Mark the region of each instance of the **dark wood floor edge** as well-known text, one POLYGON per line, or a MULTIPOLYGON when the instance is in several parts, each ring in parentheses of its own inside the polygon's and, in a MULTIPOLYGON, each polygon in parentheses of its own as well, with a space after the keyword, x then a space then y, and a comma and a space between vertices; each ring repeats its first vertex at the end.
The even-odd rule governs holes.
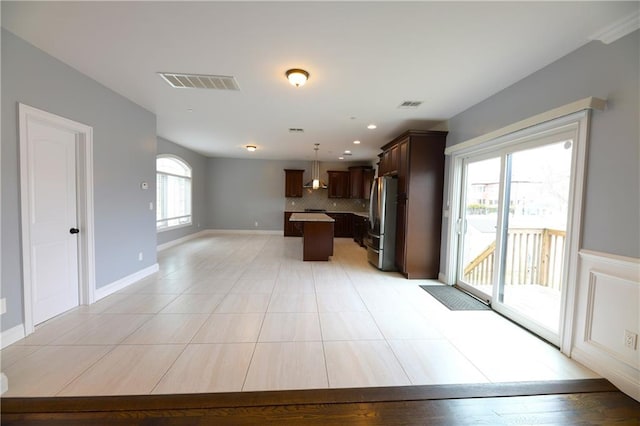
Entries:
POLYGON ((0 401, 0 414, 115 411, 139 411, 144 410, 232 408, 289 405, 359 403, 475 398, 544 395, 578 393, 609 392, 620 391, 606 379, 574 380, 472 384, 410 386, 363 388, 245 392, 194 394, 144 395, 79 397, 45 397, 23 398, 14 397, 4 398, 0 401))

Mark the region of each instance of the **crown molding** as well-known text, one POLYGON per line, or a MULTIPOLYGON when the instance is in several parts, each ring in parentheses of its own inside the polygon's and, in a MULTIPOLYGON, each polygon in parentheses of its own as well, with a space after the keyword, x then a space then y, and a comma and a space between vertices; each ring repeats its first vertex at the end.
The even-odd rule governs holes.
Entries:
POLYGON ((588 38, 591 40, 599 40, 605 44, 609 44, 623 37, 640 28, 640 10, 636 10, 635 12, 603 28, 588 38))

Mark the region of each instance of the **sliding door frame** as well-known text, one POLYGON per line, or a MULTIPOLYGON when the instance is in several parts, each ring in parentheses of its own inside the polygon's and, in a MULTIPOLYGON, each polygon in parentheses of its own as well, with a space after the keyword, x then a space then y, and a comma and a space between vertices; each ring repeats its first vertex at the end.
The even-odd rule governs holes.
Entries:
MULTIPOLYGON (((484 154, 495 153, 496 156, 503 156, 506 151, 512 151, 515 146, 526 146, 528 141, 545 136, 545 134, 554 134, 563 129, 575 129, 574 149, 572 165, 572 181, 570 191, 567 231, 567 243, 565 249, 566 268, 564 273, 562 289, 562 301, 560 316, 559 339, 558 344, 563 353, 570 355, 573 333, 574 314, 577 286, 578 254, 581 245, 582 229, 582 218, 590 109, 585 109, 556 118, 490 139, 471 144, 465 143, 449 148, 446 153, 450 158, 448 194, 450 198, 449 209, 450 215, 446 231, 448 246, 446 254, 446 283, 452 285, 458 281, 459 266, 458 268, 461 228, 460 217, 462 209, 463 173, 466 158, 479 158, 484 154)), ((500 204, 504 201, 504 189, 500 188, 500 204)), ((501 165, 501 178, 504 178, 505 164, 501 165)), ((498 225, 501 230, 503 221, 499 218, 498 225)), ((496 253, 496 262, 499 262, 500 253, 496 253)))

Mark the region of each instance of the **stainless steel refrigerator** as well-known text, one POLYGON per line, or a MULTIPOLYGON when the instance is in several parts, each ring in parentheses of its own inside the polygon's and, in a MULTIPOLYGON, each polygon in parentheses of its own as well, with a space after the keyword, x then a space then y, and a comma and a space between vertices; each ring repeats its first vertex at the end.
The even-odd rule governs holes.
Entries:
POLYGON ((386 271, 391 271, 396 270, 395 263, 396 225, 397 191, 397 179, 387 176, 375 178, 371 190, 369 216, 370 226, 366 239, 367 253, 368 261, 379 269, 386 271))

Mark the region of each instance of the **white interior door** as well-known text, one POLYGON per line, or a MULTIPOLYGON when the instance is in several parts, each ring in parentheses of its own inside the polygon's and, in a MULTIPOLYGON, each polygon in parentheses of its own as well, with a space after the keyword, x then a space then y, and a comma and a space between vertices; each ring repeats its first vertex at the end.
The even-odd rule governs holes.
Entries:
POLYGON ((30 254, 31 302, 34 326, 74 307, 79 305, 78 264, 78 236, 71 231, 77 229, 76 188, 76 133, 70 130, 58 127, 44 121, 28 120, 27 127, 28 195, 29 202, 30 254))

